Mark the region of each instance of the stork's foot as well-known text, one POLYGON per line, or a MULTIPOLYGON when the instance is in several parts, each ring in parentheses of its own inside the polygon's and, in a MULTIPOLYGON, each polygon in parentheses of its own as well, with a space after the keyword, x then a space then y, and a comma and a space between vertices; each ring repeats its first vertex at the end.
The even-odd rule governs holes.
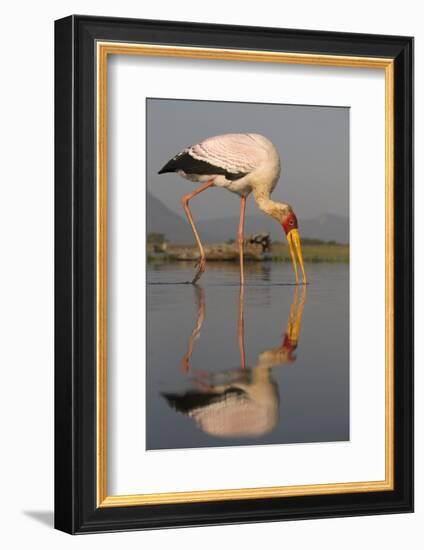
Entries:
POLYGON ((206 259, 203 257, 201 257, 196 265, 196 272, 194 277, 192 281, 192 284, 196 284, 206 269, 206 259))

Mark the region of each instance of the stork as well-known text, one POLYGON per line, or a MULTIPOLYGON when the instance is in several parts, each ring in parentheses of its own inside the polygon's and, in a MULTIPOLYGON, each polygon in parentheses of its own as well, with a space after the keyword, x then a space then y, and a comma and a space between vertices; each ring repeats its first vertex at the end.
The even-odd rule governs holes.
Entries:
POLYGON ((184 149, 166 163, 158 173, 176 173, 192 182, 197 182, 202 184, 192 192, 182 197, 181 201, 190 224, 199 250, 199 261, 192 283, 196 284, 206 268, 206 259, 205 252, 192 216, 189 204, 193 198, 211 187, 222 187, 240 196, 241 204, 238 237, 240 264, 240 284, 244 286, 244 222, 247 197, 252 193, 259 209, 276 220, 282 227, 287 237, 295 275, 296 284, 299 284, 296 254, 302 271, 303 285, 307 282, 302 256, 297 217, 289 204, 272 201, 271 195, 277 185, 280 174, 280 160, 277 150, 271 141, 263 135, 252 133, 230 133, 211 137, 184 149))

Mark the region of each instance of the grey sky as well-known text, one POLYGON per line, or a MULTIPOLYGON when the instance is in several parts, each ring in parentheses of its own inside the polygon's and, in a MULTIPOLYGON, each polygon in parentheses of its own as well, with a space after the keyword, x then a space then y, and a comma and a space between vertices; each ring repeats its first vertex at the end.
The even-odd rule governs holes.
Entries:
MULTIPOLYGON (((349 178, 349 109, 338 107, 287 105, 154 99, 147 99, 147 179, 149 191, 175 212, 182 213, 180 197, 193 190, 195 185, 174 174, 157 175, 157 171, 173 156, 186 146, 196 143, 209 136, 226 133, 251 132, 264 134, 273 142, 279 151, 282 164, 280 180, 273 194, 273 199, 291 204, 298 216, 304 219, 314 218, 324 214, 348 216, 349 178)), ((210 219, 238 215, 240 199, 224 189, 211 189, 193 200, 193 210, 197 219, 210 219)), ((252 213, 257 211, 254 201, 250 198, 248 208, 252 213)))

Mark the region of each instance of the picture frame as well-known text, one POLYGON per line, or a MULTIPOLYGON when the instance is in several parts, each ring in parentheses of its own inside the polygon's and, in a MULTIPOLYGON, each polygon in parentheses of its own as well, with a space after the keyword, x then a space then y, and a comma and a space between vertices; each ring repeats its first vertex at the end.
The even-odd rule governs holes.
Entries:
POLYGON ((73 15, 55 22, 55 528, 73 534, 129 530, 409 512, 413 511, 413 80, 413 39, 409 37, 372 35, 300 30, 125 19, 73 15), (225 489, 219 488, 219 476, 214 490, 120 495, 109 495, 107 481, 107 345, 107 268, 108 232, 107 175, 108 59, 117 54, 123 56, 141 56, 222 61, 278 64, 299 66, 383 69, 385 82, 385 376, 385 475, 384 480, 225 489))

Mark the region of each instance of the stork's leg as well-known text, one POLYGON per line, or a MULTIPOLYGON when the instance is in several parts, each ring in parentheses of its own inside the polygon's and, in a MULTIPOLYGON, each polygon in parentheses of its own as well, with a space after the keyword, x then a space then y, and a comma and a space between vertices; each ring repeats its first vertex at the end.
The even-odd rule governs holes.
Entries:
POLYGON ((240 284, 244 286, 244 225, 246 202, 246 197, 242 195, 241 202, 240 219, 239 223, 238 236, 239 251, 240 265, 240 284))
POLYGON ((192 355, 195 342, 199 337, 203 324, 205 316, 205 298, 204 289, 199 286, 194 286, 195 291, 197 306, 197 318, 196 323, 194 327, 190 336, 186 353, 181 360, 181 364, 184 372, 188 372, 190 369, 190 360, 192 355))
POLYGON ((238 234, 239 253, 240 263, 240 280, 239 303, 238 333, 238 338, 239 344, 241 368, 245 369, 245 354, 244 331, 244 223, 246 203, 246 198, 244 195, 241 199, 241 203, 240 218, 238 234))
POLYGON ((240 364, 242 369, 244 369, 246 365, 245 358, 245 353, 244 330, 244 286, 241 284, 239 292, 239 313, 237 329, 240 355, 240 364))
POLYGON ((202 274, 205 270, 206 264, 206 259, 203 247, 198 233, 189 207, 189 203, 192 198, 214 185, 213 184, 213 181, 209 181, 195 190, 191 193, 182 197, 181 200, 185 211, 193 232, 199 250, 200 256, 196 273, 191 283, 194 284, 198 281, 202 274))

